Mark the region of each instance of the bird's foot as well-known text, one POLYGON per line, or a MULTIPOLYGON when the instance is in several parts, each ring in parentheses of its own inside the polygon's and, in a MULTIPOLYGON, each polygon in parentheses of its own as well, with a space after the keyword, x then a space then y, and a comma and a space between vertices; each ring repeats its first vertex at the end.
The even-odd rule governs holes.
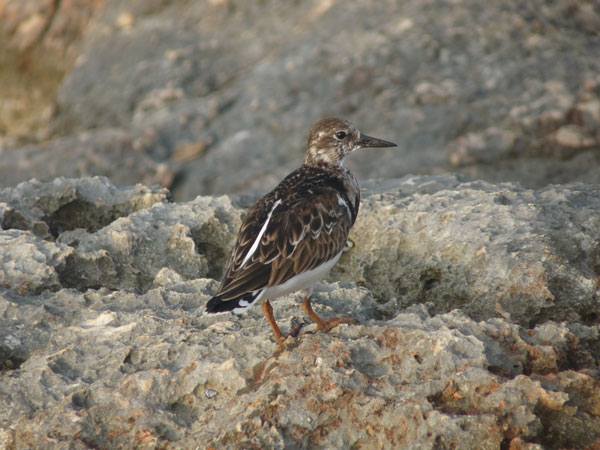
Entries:
POLYGON ((351 318, 331 318, 326 321, 321 318, 318 314, 316 314, 312 308, 308 295, 304 300, 302 304, 303 309, 305 312, 317 325, 318 330, 323 332, 327 332, 339 325, 344 323, 351 324, 355 324, 359 322, 355 319, 351 318))
POLYGON ((328 332, 337 326, 341 324, 357 324, 359 323, 356 319, 352 318, 331 318, 325 321, 322 321, 322 324, 317 323, 318 330, 324 332, 328 332))

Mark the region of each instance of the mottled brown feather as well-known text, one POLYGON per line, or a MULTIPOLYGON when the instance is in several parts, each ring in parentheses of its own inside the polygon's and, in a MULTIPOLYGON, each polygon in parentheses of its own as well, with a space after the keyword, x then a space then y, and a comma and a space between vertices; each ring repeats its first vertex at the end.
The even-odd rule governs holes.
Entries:
MULTIPOLYGON (((396 144, 362 134, 349 122, 341 119, 329 118, 318 121, 311 131, 303 166, 291 173, 272 191, 259 200, 249 211, 242 225, 219 292, 207 302, 205 310, 206 314, 218 314, 230 311, 240 313, 260 299, 268 299, 294 289, 305 289, 325 274, 332 264, 328 264, 321 270, 304 277, 295 277, 336 259, 346 244, 348 234, 358 214, 360 199, 358 184, 355 178, 344 165, 344 160, 347 155, 360 148, 371 147, 392 147, 396 144), (283 284, 284 288, 274 288, 283 284)), ((282 337, 268 308, 265 311, 277 337, 282 337)))
POLYGON ((225 279, 222 284, 219 294, 223 300, 236 299, 242 292, 242 294, 263 288, 267 283, 270 275, 270 269, 268 265, 258 264, 253 264, 237 274, 234 278, 225 279))
POLYGON ((250 209, 241 228, 231 257, 229 266, 218 294, 225 300, 236 297, 253 290, 282 284, 296 275, 315 268, 319 265, 335 257, 344 247, 356 213, 350 214, 344 207, 340 208, 339 196, 344 194, 339 191, 340 179, 344 175, 335 171, 317 168, 308 168, 304 166, 288 176, 279 187, 264 197, 250 209), (273 207, 279 199, 280 203, 271 214, 270 221, 256 249, 243 266, 242 264, 258 236, 273 207), (310 187, 310 193, 307 188, 297 189, 301 185, 310 187), (328 182, 332 177, 338 181, 333 183, 328 182))

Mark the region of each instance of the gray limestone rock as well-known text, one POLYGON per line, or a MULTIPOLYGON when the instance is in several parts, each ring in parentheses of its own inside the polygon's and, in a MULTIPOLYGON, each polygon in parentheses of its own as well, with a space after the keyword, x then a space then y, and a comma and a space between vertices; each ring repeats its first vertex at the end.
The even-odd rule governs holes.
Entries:
POLYGON ((6 289, 11 289, 22 295, 35 294, 48 290, 55 290, 61 288, 61 282, 58 267, 65 264, 66 260, 72 255, 73 251, 71 247, 53 242, 43 240, 29 232, 18 230, 9 230, 0 232, 0 284, 6 289))
POLYGON ((240 225, 240 211, 225 197, 216 198, 200 197, 191 202, 180 204, 169 203, 170 194, 166 189, 158 187, 149 188, 141 185, 119 189, 104 177, 76 179, 59 179, 45 183, 34 181, 21 183, 16 188, 6 188, 0 192, 0 222, 6 231, 0 235, 3 249, 0 281, 5 287, 36 293, 45 288, 71 287, 83 290, 89 288, 134 289, 144 291, 148 289, 161 269, 168 268, 187 279, 205 276, 220 277, 234 238, 240 225))
MULTIPOLYGON (((35 180, 21 183, 14 188, 6 188, 0 191, 0 249, 0 282, 2 286, 22 294, 38 293, 44 290, 53 290, 70 285, 67 280, 86 270, 85 278, 89 281, 93 274, 107 271, 99 268, 106 266, 107 261, 100 256, 98 265, 94 267, 87 266, 72 244, 68 245, 54 239, 58 236, 63 237, 72 233, 77 234, 94 233, 119 218, 150 207, 154 203, 167 201, 171 194, 165 189, 157 186, 150 188, 140 185, 118 189, 107 178, 95 177, 93 178, 71 179, 60 178, 45 183, 35 180), (74 261, 82 267, 73 266, 74 261)), ((80 282, 76 287, 83 289, 88 285, 80 282)), ((103 250, 98 247, 96 253, 103 254, 103 250)))
POLYGON ((57 241, 72 246, 75 250, 62 269, 63 285, 80 289, 106 287, 113 289, 133 289, 144 291, 151 287, 159 272, 164 268, 170 269, 185 279, 209 276, 220 279, 241 222, 239 209, 235 208, 226 197, 198 197, 192 201, 179 204, 167 203, 155 204, 150 208, 119 219, 93 234, 81 229, 63 233, 57 241))
POLYGON ((399 180, 367 184, 372 188, 362 203, 359 217, 350 237, 356 247, 341 258, 331 275, 333 279, 352 281, 367 287, 384 303, 392 299, 391 312, 414 303, 433 302, 438 312, 460 308, 472 317, 482 319, 501 315, 526 326, 550 320, 595 323, 600 315, 598 276, 600 271, 600 187, 596 185, 549 186, 538 191, 521 188, 512 184, 493 185, 485 182, 462 182, 453 175, 430 177, 409 177, 399 180))
POLYGON ((147 208, 155 203, 168 201, 170 197, 169 191, 159 186, 149 187, 141 185, 119 188, 105 177, 92 177, 75 179, 57 178, 50 182, 41 182, 36 179, 21 183, 15 187, 0 190, 0 223, 2 229, 11 229, 30 230, 42 238, 56 237, 65 231, 81 228, 94 232, 107 225, 116 219, 147 208))
MULTIPOLYGON (((382 318, 415 303, 432 302, 437 313, 459 308, 475 319, 505 317, 527 327, 549 320, 594 323, 599 316, 598 292, 600 217, 600 191, 592 185, 551 186, 535 192, 509 184, 494 185, 483 182, 465 182, 452 175, 410 178, 367 184, 359 216, 350 238, 354 245, 331 272, 330 279, 351 282, 367 287, 378 300, 382 318)), ((185 203, 166 203, 168 192, 142 187, 118 189, 102 178, 72 180, 58 179, 50 183, 30 182, 2 191, 2 224, 11 232, 3 234, 4 257, 3 282, 9 287, 38 293, 48 279, 52 287, 131 289, 143 292, 172 278, 221 277, 244 212, 239 205, 249 203, 224 197, 200 197, 185 203), (21 279, 24 272, 37 281, 27 288, 21 279), (167 269, 164 281, 157 275, 167 269), (21 234, 14 229, 31 230, 21 234)))
POLYGON ((284 334, 301 324, 301 334, 278 347, 258 306, 241 315, 202 316, 203 306, 215 291, 248 199, 203 196, 181 204, 168 203, 165 190, 144 187, 118 188, 101 178, 27 183, 1 191, 3 219, 9 209, 23 218, 0 232, 0 430, 0 448, 360 448, 592 448, 600 439, 600 327, 598 323, 599 199, 597 186, 554 186, 535 191, 508 184, 494 186, 484 182, 463 182, 453 176, 414 177, 369 184, 349 248, 328 280, 316 285, 312 304, 322 317, 354 317, 360 324, 340 325, 329 333, 319 333, 301 311, 299 296, 292 294, 273 301, 276 317, 284 334), (61 228, 48 225, 46 219, 77 200, 88 210, 89 225, 82 229, 80 214, 64 214, 61 228), (33 232, 36 222, 57 234, 33 232))
MULTIPOLYGON (((361 325, 341 325, 328 334, 306 332, 278 350, 258 307, 239 317, 208 318, 201 316, 202 307, 216 287, 215 281, 202 279, 176 283, 140 294, 102 289, 83 293, 67 290, 30 297, 0 295, 0 341, 4 366, 0 394, 4 407, 0 413, 0 444, 10 447, 99 448, 129 447, 314 448, 386 447, 419 448, 447 447, 491 449, 529 441, 529 448, 583 448, 599 440, 598 387, 598 327, 549 323, 528 331, 501 318, 477 323, 458 311, 432 317, 423 306, 412 308, 385 321, 373 320, 374 301, 364 289, 338 284, 321 284, 315 305, 320 313, 357 314, 361 325)), ((297 315, 301 308, 293 295, 276 301, 276 315, 297 315)), ((289 320, 281 321, 286 330, 289 320)))

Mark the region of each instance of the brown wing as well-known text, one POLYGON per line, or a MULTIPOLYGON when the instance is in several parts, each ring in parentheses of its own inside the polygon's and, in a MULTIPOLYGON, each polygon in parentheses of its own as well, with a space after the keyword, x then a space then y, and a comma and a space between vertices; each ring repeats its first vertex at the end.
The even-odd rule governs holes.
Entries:
POLYGON ((352 223, 352 214, 339 192, 333 188, 322 189, 316 194, 294 199, 289 202, 278 201, 273 198, 265 197, 250 210, 241 228, 230 262, 229 266, 218 295, 222 296, 223 300, 236 298, 245 293, 271 286, 282 284, 296 275, 314 268, 336 256, 344 248, 352 223))

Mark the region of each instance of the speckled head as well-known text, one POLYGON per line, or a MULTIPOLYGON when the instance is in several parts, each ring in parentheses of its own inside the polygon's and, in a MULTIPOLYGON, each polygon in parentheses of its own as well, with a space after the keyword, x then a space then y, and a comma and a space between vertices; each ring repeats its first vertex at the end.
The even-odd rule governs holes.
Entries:
POLYGON ((345 120, 336 118, 326 118, 319 121, 315 124, 310 133, 308 141, 307 152, 304 164, 313 166, 320 165, 343 165, 345 156, 357 149, 367 147, 395 147, 396 144, 379 139, 364 135, 349 122, 345 120))

